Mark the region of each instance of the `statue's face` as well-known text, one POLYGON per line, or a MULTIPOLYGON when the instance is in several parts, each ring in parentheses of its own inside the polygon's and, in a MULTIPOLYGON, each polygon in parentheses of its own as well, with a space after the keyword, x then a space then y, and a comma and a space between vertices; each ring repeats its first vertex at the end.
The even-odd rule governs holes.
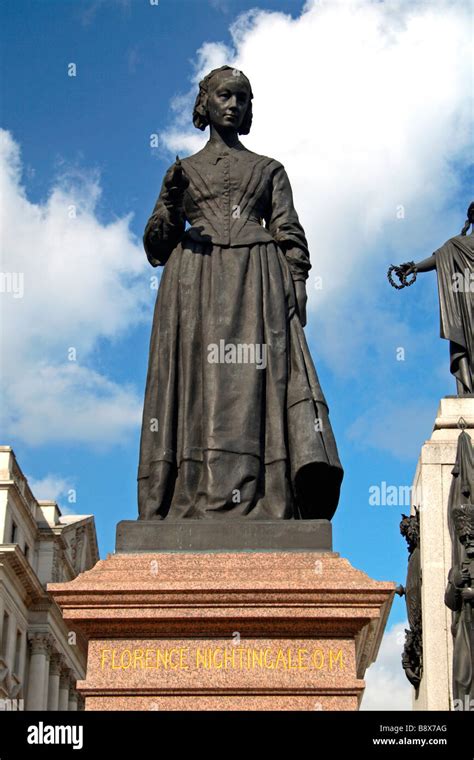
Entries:
POLYGON ((242 77, 238 77, 231 76, 224 79, 217 78, 208 96, 208 101, 207 105, 210 123, 218 127, 230 129, 238 132, 246 113, 249 102, 249 90, 242 77))

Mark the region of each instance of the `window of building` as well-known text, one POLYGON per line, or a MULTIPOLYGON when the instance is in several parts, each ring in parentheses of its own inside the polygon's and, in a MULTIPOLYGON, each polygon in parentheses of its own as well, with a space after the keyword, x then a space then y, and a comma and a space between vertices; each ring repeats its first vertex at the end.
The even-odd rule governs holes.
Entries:
POLYGON ((4 610, 1 633, 2 635, 0 649, 2 657, 5 658, 7 653, 7 641, 9 622, 9 614, 4 610))
POLYGON ((16 543, 17 541, 18 533, 18 529, 16 524, 13 520, 12 523, 11 528, 10 543, 16 543))
POLYGON ((14 672, 17 675, 19 675, 20 667, 21 656, 22 642, 22 632, 19 630, 17 630, 16 639, 15 649, 14 672))

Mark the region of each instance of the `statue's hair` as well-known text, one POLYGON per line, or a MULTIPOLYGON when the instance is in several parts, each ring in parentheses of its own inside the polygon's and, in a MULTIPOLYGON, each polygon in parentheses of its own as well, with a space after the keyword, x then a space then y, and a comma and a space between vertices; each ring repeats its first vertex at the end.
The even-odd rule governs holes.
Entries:
MULTIPOLYGON (((199 92, 196 99, 193 112, 193 122, 194 126, 202 131, 209 125, 209 117, 207 105, 209 91, 212 78, 219 72, 227 70, 237 72, 238 70, 233 67, 225 65, 217 69, 212 70, 199 84, 199 92)), ((241 125, 238 132, 244 135, 249 133, 251 127, 253 115, 252 110, 252 103, 253 95, 249 79, 243 73, 239 71, 239 75, 243 77, 249 89, 249 103, 241 125)))
POLYGON ((471 225, 474 225, 474 201, 473 203, 472 201, 467 210, 467 216, 465 224, 461 232, 461 235, 465 236, 471 225))

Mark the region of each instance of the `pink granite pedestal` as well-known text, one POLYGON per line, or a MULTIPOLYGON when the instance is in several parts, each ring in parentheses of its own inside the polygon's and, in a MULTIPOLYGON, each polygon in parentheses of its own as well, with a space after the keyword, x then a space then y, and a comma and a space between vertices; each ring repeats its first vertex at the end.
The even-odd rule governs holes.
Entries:
POLYGON ((364 671, 375 659, 394 594, 395 583, 374 581, 337 554, 306 551, 259 551, 255 552, 169 552, 110 555, 71 582, 47 585, 69 626, 89 639, 86 680, 78 682, 77 689, 85 698, 86 710, 357 710, 364 690, 364 671))

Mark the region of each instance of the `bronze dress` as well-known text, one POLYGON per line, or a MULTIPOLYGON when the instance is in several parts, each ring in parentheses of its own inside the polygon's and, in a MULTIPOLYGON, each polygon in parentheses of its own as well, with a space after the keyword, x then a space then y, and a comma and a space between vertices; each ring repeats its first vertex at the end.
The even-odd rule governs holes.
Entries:
POLYGON ((282 163, 240 147, 220 151, 208 142, 203 150, 181 161, 189 185, 184 196, 184 213, 172 213, 163 201, 166 191, 164 184, 144 234, 144 244, 150 264, 164 266, 154 313, 143 416, 138 477, 140 519, 210 518, 265 519, 331 518, 337 506, 343 473, 329 420, 327 407, 297 313, 293 280, 307 279, 310 264, 306 238, 294 208, 290 184, 282 163))
POLYGON ((450 340, 450 370, 457 380, 458 395, 470 394, 474 393, 474 337, 473 330, 474 296, 472 288, 472 281, 474 270, 474 234, 467 236, 459 235, 450 239, 435 252, 440 310, 440 337, 450 340))

